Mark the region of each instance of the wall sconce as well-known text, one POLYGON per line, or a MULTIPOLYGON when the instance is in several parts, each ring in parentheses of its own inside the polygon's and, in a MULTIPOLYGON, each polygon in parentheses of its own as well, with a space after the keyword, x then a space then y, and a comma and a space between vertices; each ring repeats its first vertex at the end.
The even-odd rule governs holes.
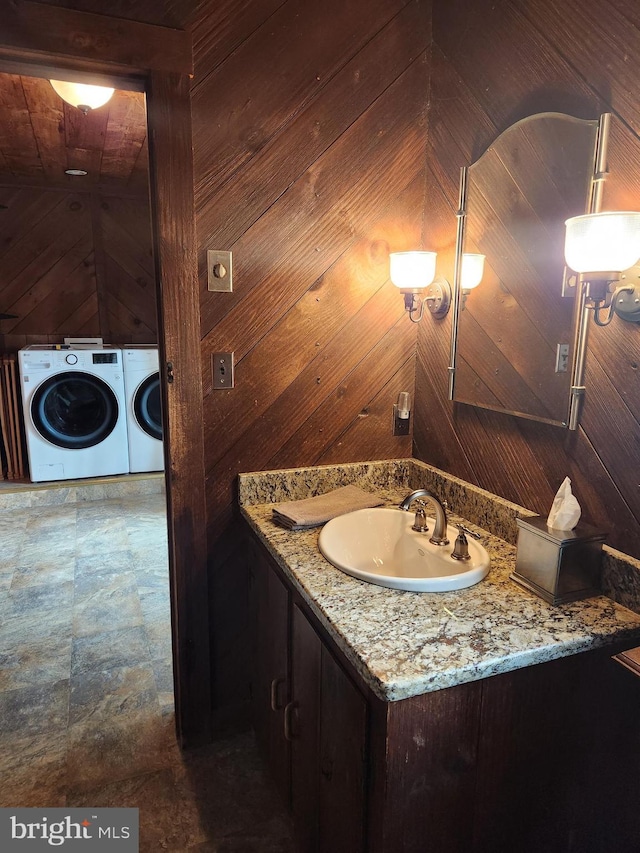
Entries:
POLYGON ((390 252, 390 279, 404 294, 405 307, 412 322, 417 323, 421 321, 426 303, 433 317, 439 319, 447 314, 451 300, 451 286, 445 278, 435 278, 437 253, 433 252, 418 251, 390 252))
POLYGON ((634 322, 640 322, 640 285, 628 283, 621 284, 611 294, 610 285, 624 278, 622 273, 637 264, 640 257, 640 212, 606 212, 582 215, 566 220, 565 257, 567 265, 578 274, 578 284, 583 287, 587 307, 593 309, 595 323, 599 326, 609 325, 615 312, 623 319, 634 322), (605 318, 601 318, 601 309, 609 309, 605 318))
POLYGON ((81 110, 85 115, 92 109, 96 109, 102 106, 108 102, 114 93, 114 88, 55 80, 49 80, 54 90, 64 101, 81 110))
POLYGON ((463 253, 461 264, 461 278, 460 276, 462 300, 461 305, 461 310, 463 310, 467 297, 471 290, 478 286, 482 279, 484 272, 485 255, 473 253, 463 253))

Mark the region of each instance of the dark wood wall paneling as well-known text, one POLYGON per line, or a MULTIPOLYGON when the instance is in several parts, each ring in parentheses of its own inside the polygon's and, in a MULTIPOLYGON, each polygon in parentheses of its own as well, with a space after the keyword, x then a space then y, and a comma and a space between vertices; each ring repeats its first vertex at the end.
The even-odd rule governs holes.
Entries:
MULTIPOLYGON (((198 0, 110 0, 108 8, 109 15, 115 18, 119 18, 167 27, 183 29, 186 24, 188 16, 197 5, 198 0)), ((49 6, 90 13, 105 14, 106 10, 104 0, 43 0, 49 6)), ((232 5, 234 0, 226 4, 232 5)), ((244 0, 239 1, 244 4, 244 0)))
MULTIPOLYGON (((630 60, 640 41, 640 10, 631 0, 553 2, 549 0, 480 0, 472 5, 456 0, 434 3, 432 69, 424 245, 442 252, 443 271, 452 274, 459 167, 476 159, 502 130, 524 116, 551 109, 590 119, 607 110, 614 113, 610 158, 611 175, 605 188, 604 209, 638 209, 640 205, 640 69, 630 60)), ((428 321, 419 330, 416 384, 417 402, 414 451, 419 458, 546 515, 563 476, 569 475, 582 506, 584 519, 609 531, 608 543, 640 558, 640 489, 637 482, 640 453, 640 327, 615 319, 607 329, 591 326, 587 359, 586 400, 580 429, 576 432, 446 401, 449 321, 436 328, 428 321)))
POLYGON ((0 350, 14 353, 21 347, 36 343, 60 343, 64 336, 100 336, 112 344, 157 342, 155 285, 148 197, 126 197, 28 187, 2 187, 0 178, 0 203, 7 205, 8 210, 0 210, 0 311, 17 315, 15 319, 0 320, 0 350))
POLYGON ((364 15, 362 4, 332 1, 322 4, 261 0, 257 2, 202 3, 192 24, 195 68, 192 101, 196 201, 200 275, 206 481, 213 636, 214 706, 225 707, 247 695, 242 656, 246 653, 246 614, 236 606, 246 598, 246 582, 236 536, 235 485, 238 472, 411 455, 411 439, 391 436, 392 405, 401 390, 414 391, 416 328, 406 321, 399 292, 388 282, 388 251, 420 245, 424 191, 430 31, 430 0, 371 0, 364 15), (208 248, 234 251, 234 293, 217 295, 206 290, 205 253, 208 248), (236 388, 226 391, 212 391, 211 353, 235 351, 236 388))

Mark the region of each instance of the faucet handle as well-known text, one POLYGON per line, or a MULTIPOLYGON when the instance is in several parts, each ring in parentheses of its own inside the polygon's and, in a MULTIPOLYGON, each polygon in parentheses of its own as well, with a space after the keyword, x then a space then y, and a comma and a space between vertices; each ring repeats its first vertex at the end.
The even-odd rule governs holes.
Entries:
POLYGON ((469 535, 477 540, 481 540, 481 534, 473 531, 464 525, 460 524, 456 524, 457 529, 462 533, 469 535))
POLYGON ((414 524, 413 524, 411 529, 421 533, 428 532, 428 528, 426 520, 426 503, 421 500, 415 500, 414 503, 417 507, 415 514, 414 524))
POLYGON ((454 560, 461 561, 465 561, 471 559, 471 555, 469 553, 468 541, 465 534, 466 534, 478 540, 481 536, 464 525, 460 524, 456 524, 456 526, 459 531, 451 556, 454 560))

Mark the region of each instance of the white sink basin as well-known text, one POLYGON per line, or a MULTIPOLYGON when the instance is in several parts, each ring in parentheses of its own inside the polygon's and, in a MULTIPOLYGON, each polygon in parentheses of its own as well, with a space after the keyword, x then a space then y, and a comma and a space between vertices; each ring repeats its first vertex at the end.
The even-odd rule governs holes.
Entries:
POLYGON ((355 511, 332 519, 320 530, 319 547, 324 557, 337 568, 358 579, 390 588, 422 592, 441 592, 465 588, 480 582, 489 572, 489 557, 483 546, 473 539, 468 540, 470 560, 458 561, 451 557, 458 531, 457 527, 447 526, 447 533, 450 543, 443 547, 429 543, 435 520, 427 518, 430 533, 419 533, 412 530, 415 514, 395 508, 375 508, 355 511))

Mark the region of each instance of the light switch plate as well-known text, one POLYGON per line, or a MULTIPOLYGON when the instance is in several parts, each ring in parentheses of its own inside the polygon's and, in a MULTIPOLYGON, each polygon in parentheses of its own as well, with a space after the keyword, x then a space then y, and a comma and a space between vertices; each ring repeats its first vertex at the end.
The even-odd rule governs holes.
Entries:
POLYGON ((234 352, 226 352, 224 353, 213 353, 212 358, 213 384, 214 390, 230 389, 234 387, 234 352))
POLYGON ((207 283, 208 291, 215 292, 233 292, 232 260, 232 255, 231 251, 207 250, 207 283))

